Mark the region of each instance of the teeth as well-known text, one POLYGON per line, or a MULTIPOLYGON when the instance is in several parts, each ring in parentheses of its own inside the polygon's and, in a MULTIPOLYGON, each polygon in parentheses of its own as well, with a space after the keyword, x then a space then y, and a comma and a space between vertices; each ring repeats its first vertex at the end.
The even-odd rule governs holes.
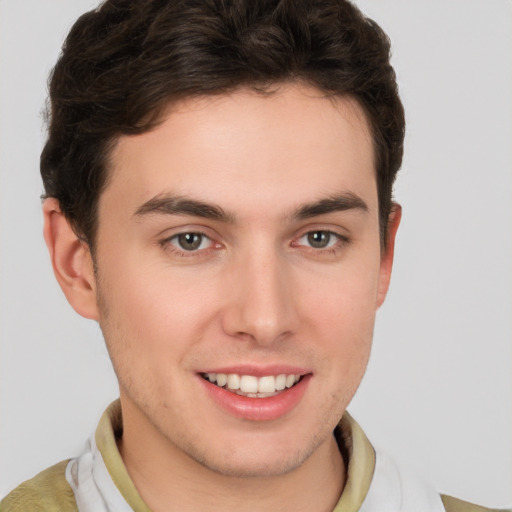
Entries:
POLYGON ((235 390, 240 389, 240 376, 237 374, 229 374, 227 377, 227 385, 229 389, 235 390))
POLYGON ((259 387, 258 382, 258 378, 254 376, 244 375, 240 377, 240 390, 245 393, 255 393, 257 392, 259 387))
POLYGON ((248 375, 213 373, 207 373, 202 376, 206 379, 220 387, 224 387, 238 394, 254 397, 260 397, 273 396, 276 392, 284 390, 286 388, 290 388, 300 380, 300 375, 288 374, 280 374, 276 376, 264 376, 259 378, 255 376, 248 375))
POLYGON ((285 374, 281 374, 277 376, 275 380, 275 386, 276 390, 280 391, 285 389, 286 385, 286 376, 285 374))
POLYGON ((273 376, 264 376, 266 377, 261 377, 258 381, 258 391, 261 393, 270 393, 275 392, 276 388, 275 381, 275 377, 273 376))

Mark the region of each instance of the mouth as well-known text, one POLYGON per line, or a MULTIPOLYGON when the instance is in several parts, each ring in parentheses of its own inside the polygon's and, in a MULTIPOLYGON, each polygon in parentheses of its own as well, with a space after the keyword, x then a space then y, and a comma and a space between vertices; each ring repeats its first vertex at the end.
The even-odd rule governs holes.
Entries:
POLYGON ((237 395, 252 398, 269 398, 278 395, 285 390, 292 388, 301 381, 302 376, 297 374, 288 374, 268 375, 260 377, 252 375, 247 375, 232 373, 227 374, 223 373, 202 373, 202 378, 219 387, 237 395))
POLYGON ((211 401, 232 416, 251 421, 271 421, 286 417, 290 413, 300 404, 311 383, 313 373, 296 368, 255 369, 239 367, 238 372, 234 369, 215 372, 203 371, 197 374, 199 380, 211 401), (298 373, 287 373, 296 371, 298 373))

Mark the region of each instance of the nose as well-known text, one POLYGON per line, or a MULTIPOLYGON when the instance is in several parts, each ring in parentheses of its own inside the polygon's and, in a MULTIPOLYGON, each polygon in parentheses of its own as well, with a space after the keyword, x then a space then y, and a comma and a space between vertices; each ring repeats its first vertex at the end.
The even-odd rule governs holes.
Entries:
POLYGON ((228 297, 223 313, 223 329, 228 335, 241 339, 249 340, 260 346, 269 346, 291 335, 297 329, 298 317, 294 295, 293 274, 287 263, 272 250, 268 250, 265 254, 261 251, 242 257, 230 271, 228 297))

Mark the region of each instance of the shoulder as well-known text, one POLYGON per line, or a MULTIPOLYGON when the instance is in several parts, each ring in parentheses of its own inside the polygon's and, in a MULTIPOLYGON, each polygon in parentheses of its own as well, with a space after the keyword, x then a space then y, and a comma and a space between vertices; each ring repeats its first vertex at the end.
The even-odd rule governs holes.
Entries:
POLYGON ((21 484, 5 497, 0 503, 0 512, 24 512, 28 511, 39 512, 77 512, 77 508, 73 492, 66 479, 65 475, 66 467, 69 461, 63 461, 43 471, 31 479, 21 484))
POLYGON ((441 496, 446 512, 512 512, 512 509, 492 509, 472 504, 446 495, 441 496))

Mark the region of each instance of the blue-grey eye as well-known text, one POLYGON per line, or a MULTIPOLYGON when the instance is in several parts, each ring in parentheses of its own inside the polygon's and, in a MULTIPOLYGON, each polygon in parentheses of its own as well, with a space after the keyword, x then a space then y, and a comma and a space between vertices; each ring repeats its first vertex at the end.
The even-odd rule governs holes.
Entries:
POLYGON ((180 249, 187 251, 193 251, 204 248, 204 246, 208 244, 209 240, 206 236, 200 233, 195 233, 192 232, 188 233, 184 233, 177 235, 170 240, 174 245, 180 249))
POLYGON ((315 231, 311 231, 301 236, 299 240, 299 244, 308 246, 315 249, 323 249, 328 248, 333 246, 340 240, 340 236, 330 231, 326 230, 319 230, 315 231))
POLYGON ((321 249, 325 248, 332 245, 333 240, 336 241, 336 239, 332 232, 326 231, 315 231, 307 233, 307 241, 310 246, 314 248, 321 249))

